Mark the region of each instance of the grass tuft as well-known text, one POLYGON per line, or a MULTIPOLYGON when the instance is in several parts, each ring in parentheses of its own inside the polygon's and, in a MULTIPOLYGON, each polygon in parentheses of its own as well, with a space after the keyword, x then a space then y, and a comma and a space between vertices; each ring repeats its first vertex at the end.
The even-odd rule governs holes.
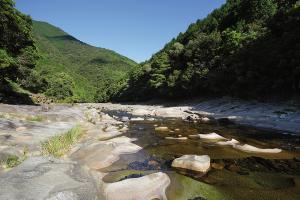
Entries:
POLYGON ((27 117, 26 120, 28 121, 35 122, 39 122, 43 121, 43 117, 41 116, 30 116, 32 117, 27 117))
POLYGON ((12 155, 8 157, 5 164, 6 168, 12 168, 18 166, 23 160, 17 156, 13 155, 12 155))
POLYGON ((76 126, 76 127, 63 134, 56 136, 43 143, 42 144, 42 154, 45 155, 51 155, 55 157, 61 157, 68 152, 73 144, 74 144, 82 137, 83 133, 83 132, 80 126, 76 126))

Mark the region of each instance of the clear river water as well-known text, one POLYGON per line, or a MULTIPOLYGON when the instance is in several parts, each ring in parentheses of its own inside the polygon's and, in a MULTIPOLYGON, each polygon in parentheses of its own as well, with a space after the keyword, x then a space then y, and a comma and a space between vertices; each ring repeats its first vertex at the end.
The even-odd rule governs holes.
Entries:
MULTIPOLYGON (((167 173, 171 179, 171 183, 167 191, 167 196, 169 200, 200 200, 204 199, 213 200, 223 200, 227 199, 238 200, 244 199, 255 200, 293 200, 300 199, 300 137, 289 133, 282 134, 281 132, 260 129, 228 123, 192 123, 176 119, 158 119, 154 121, 134 121, 128 122, 129 130, 125 135, 131 138, 138 138, 134 143, 144 148, 136 154, 122 155, 120 160, 103 170, 109 174, 104 177, 104 182, 114 182, 130 178, 134 178, 160 171, 167 173), (170 140, 165 137, 187 137, 191 135, 211 133, 215 132, 229 139, 233 138, 243 143, 262 148, 280 148, 284 150, 280 153, 271 154, 257 153, 248 153, 235 149, 230 146, 221 146, 211 141, 194 138, 190 138, 186 140, 170 140), (186 154, 209 155, 211 159, 211 169, 206 175, 200 174, 185 170, 172 169, 171 164, 174 159, 186 154), (169 131, 159 131, 154 129, 160 126, 168 127, 169 131)), ((120 116, 120 113, 114 113, 110 112, 110 114, 115 114, 120 116)))

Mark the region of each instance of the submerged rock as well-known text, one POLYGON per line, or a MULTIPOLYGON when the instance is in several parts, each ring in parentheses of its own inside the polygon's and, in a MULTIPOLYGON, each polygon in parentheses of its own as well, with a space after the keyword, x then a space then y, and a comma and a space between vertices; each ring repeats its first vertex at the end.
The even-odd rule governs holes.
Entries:
POLYGON ((150 200, 154 199, 167 200, 166 194, 166 190, 170 183, 170 179, 167 174, 160 172, 137 178, 128 179, 114 183, 111 183, 104 186, 104 190, 105 198, 108 200, 150 200))
POLYGON ((188 138, 186 137, 165 137, 166 140, 180 140, 181 141, 188 140, 188 138))
POLYGON ((188 138, 191 139, 199 139, 200 137, 198 134, 196 135, 188 135, 188 138))
POLYGON ((207 173, 210 168, 210 157, 207 155, 200 156, 194 155, 185 155, 181 157, 176 159, 172 162, 172 167, 186 169, 203 173, 207 173))
POLYGON ((213 163, 212 162, 211 167, 218 170, 221 170, 226 166, 222 163, 213 163))
POLYGON ((167 127, 157 127, 156 126, 155 131, 169 131, 169 128, 167 127))

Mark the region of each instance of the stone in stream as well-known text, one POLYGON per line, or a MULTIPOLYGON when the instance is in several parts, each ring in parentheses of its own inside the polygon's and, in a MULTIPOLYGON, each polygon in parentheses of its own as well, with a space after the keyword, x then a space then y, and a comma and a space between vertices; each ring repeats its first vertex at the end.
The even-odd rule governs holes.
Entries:
POLYGON ((164 127, 160 126, 162 127, 157 127, 156 126, 155 131, 169 131, 169 128, 168 127, 164 127))
POLYGON ((264 149, 252 146, 252 145, 245 144, 243 145, 235 144, 237 145, 233 145, 234 148, 245 152, 252 153, 278 153, 282 152, 282 150, 278 148, 270 149, 264 149))
POLYGON ((200 138, 198 134, 196 135, 188 135, 188 138, 191 139, 199 139, 200 138))
POLYGON ((132 112, 133 115, 142 116, 150 115, 148 116, 153 115, 154 115, 155 110, 154 112, 154 110, 140 109, 134 109, 132 112))
POLYGON ((210 167, 210 157, 207 155, 200 156, 194 155, 185 155, 181 157, 176 159, 172 162, 172 167, 177 168, 186 169, 194 171, 203 173, 207 173, 209 171, 210 167))
POLYGON ((126 122, 130 121, 129 117, 123 116, 121 119, 122 122, 126 122))
POLYGON ((233 146, 240 143, 238 142, 240 141, 234 140, 236 139, 232 139, 227 141, 220 141, 215 143, 222 146, 233 146))
POLYGON ((77 200, 81 199, 90 200, 101 199, 96 180, 93 175, 75 162, 58 160, 56 159, 44 157, 33 157, 26 160, 20 165, 8 172, 0 175, 0 199, 7 200, 17 200, 24 199, 37 200, 44 199, 51 200, 68 199, 77 200))
POLYGON ((188 138, 186 137, 165 137, 166 140, 177 140, 181 141, 188 140, 188 138))
POLYGON ((144 118, 138 117, 136 118, 131 118, 130 121, 144 121, 144 118))
POLYGON ((216 133, 210 133, 208 134, 199 134, 200 139, 215 140, 224 140, 227 139, 222 136, 216 133))
POLYGON ((165 192, 171 181, 167 174, 161 172, 157 172, 159 173, 152 174, 138 178, 127 179, 122 181, 117 182, 108 184, 104 186, 104 192, 106 200, 150 200, 154 199, 167 200, 166 194, 165 192))
POLYGON ((236 149, 242 151, 249 153, 279 153, 283 150, 277 148, 271 149, 266 149, 260 148, 250 145, 247 144, 241 145, 238 140, 232 139, 227 141, 222 141, 216 142, 217 145, 226 146, 231 146, 236 149))

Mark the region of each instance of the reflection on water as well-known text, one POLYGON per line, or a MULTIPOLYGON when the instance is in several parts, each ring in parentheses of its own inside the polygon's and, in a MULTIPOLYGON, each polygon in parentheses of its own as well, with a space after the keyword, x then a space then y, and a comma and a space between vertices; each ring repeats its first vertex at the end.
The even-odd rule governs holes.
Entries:
POLYGON ((104 170, 102 170, 109 173, 103 180, 107 182, 113 182, 123 180, 127 178, 136 178, 159 171, 167 173, 171 179, 171 184, 168 189, 167 195, 170 200, 205 199, 234 199, 238 200, 242 199, 265 200, 282 199, 286 200, 295 199, 300 199, 300 153, 298 148, 300 145, 300 137, 289 135, 285 135, 270 131, 260 130, 249 127, 233 125, 221 126, 214 123, 208 124, 190 123, 180 120, 164 119, 160 119, 155 121, 129 122, 129 130, 125 135, 132 138, 139 138, 135 143, 144 148, 143 150, 135 154, 127 155, 122 155, 120 160, 104 170), (210 133, 215 132, 229 139, 234 138, 242 143, 246 143, 261 148, 280 148, 285 150, 277 154, 257 154, 247 153, 234 149, 229 146, 218 146, 214 142, 197 139, 180 140, 168 140, 164 137, 182 137, 202 133, 210 133), (208 174, 204 176, 200 176, 187 171, 177 171, 171 168, 172 160, 186 154, 209 155, 212 160, 212 167, 208 174), (170 129, 167 131, 155 131, 155 126, 164 126, 170 129))

